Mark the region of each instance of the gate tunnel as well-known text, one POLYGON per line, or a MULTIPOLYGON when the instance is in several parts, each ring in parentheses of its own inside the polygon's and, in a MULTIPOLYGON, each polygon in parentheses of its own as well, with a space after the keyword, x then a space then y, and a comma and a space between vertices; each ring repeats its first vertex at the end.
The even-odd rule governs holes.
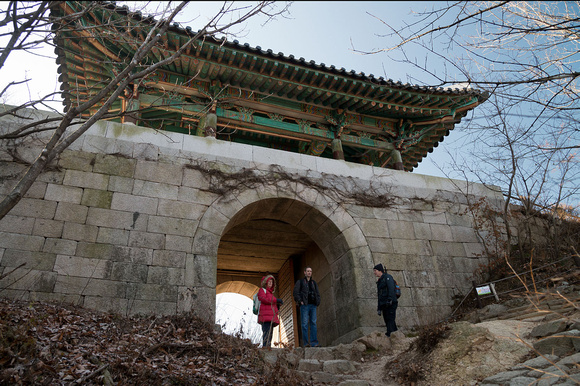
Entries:
POLYGON ((217 255, 216 295, 227 292, 237 293, 251 298, 259 289, 262 277, 267 274, 271 274, 278 280, 275 296, 283 299, 284 303, 280 308, 280 327, 274 338, 274 342, 281 341, 284 345, 299 346, 299 314, 292 295, 294 284, 302 276, 306 265, 313 268, 313 277, 318 283, 322 301, 317 313, 318 338, 321 345, 329 345, 335 340, 349 331, 342 331, 346 328, 350 328, 348 321, 354 323, 357 319, 357 315, 353 316, 352 307, 344 307, 353 300, 354 282, 354 275, 347 275, 352 269, 346 271, 344 261, 350 259, 345 241, 337 242, 336 238, 343 239, 342 233, 323 213, 308 205, 295 200, 283 198, 274 198, 262 200, 249 204, 234 215, 227 225, 220 240, 217 255), (331 242, 344 248, 330 248, 325 255, 320 246, 327 246, 331 242))

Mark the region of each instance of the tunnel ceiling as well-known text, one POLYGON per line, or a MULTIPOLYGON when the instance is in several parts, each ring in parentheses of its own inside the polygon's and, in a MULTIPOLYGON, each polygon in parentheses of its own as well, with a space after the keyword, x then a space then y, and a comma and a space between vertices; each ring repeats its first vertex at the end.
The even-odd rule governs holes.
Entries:
POLYGON ((229 230, 221 239, 218 250, 218 264, 217 269, 223 273, 248 272, 263 272, 274 273, 278 272, 286 260, 291 256, 303 253, 313 241, 310 237, 300 230, 293 226, 283 222, 274 220, 252 220, 236 226, 229 230))

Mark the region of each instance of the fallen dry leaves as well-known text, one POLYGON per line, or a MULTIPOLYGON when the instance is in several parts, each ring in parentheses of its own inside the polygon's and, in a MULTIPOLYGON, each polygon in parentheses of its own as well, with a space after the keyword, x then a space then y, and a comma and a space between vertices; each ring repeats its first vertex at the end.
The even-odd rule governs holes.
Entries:
POLYGON ((102 313, 70 305, 0 299, 0 384, 21 385, 89 384, 110 385, 170 385, 295 384, 306 384, 302 380, 280 365, 270 366, 264 362, 258 348, 247 339, 242 339, 217 332, 211 324, 205 322, 190 314, 164 317, 147 316, 123 317, 109 313, 102 313))

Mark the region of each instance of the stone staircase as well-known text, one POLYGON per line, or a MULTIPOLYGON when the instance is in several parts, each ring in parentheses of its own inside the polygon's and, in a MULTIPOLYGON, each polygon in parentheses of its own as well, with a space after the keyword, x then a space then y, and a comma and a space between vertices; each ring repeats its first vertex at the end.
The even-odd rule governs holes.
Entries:
POLYGON ((364 372, 366 352, 379 352, 385 357, 397 352, 404 351, 408 346, 403 334, 399 332, 394 333, 389 340, 382 332, 376 332, 349 344, 341 344, 337 346, 325 347, 284 349, 267 349, 262 351, 265 361, 273 365, 278 361, 284 366, 298 375, 305 380, 317 384, 348 386, 363 386, 386 385, 382 372, 382 368, 376 368, 376 362, 374 373, 379 376, 374 381, 372 376, 364 372))
POLYGON ((479 313, 478 312, 480 321, 507 320, 533 321, 536 319, 541 319, 547 317, 551 317, 556 318, 560 315, 565 315, 578 310, 576 305, 580 304, 580 295, 568 294, 562 296, 557 293, 552 292, 548 292, 536 295, 520 296, 503 304, 487 306, 487 310, 479 313), (512 304, 522 304, 513 307, 512 304))

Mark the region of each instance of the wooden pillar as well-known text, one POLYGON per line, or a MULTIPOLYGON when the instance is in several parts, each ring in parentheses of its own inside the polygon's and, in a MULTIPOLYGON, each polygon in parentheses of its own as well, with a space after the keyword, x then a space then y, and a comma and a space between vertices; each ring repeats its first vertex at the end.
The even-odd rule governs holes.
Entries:
POLYGON ((344 160, 344 154, 341 140, 338 138, 334 138, 331 143, 332 153, 334 159, 344 160))
POLYGON ((395 149, 393 149, 391 153, 391 158, 393 159, 394 169, 397 170, 404 170, 401 154, 399 150, 395 149))
POLYGON ((215 103, 214 103, 211 108, 209 113, 207 113, 205 117, 203 129, 204 135, 206 137, 211 137, 215 138, 216 137, 217 129, 217 120, 216 107, 215 103))

